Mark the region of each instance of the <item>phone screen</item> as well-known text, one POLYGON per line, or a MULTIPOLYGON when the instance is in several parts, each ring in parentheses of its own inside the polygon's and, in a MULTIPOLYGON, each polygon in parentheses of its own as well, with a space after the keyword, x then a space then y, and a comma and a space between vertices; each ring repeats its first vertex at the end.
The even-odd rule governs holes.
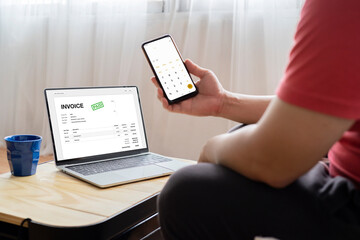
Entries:
POLYGON ((183 100, 196 95, 198 92, 194 83, 185 66, 177 48, 171 36, 167 35, 160 38, 146 42, 142 46, 143 50, 152 69, 158 81, 164 92, 164 94, 170 104, 183 100))

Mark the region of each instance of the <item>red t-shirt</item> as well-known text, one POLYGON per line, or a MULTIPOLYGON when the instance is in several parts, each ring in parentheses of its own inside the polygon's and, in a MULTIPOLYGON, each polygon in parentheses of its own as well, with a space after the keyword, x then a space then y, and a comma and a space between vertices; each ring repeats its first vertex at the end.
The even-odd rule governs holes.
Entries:
POLYGON ((277 92, 279 98, 291 104, 338 117, 356 120, 355 124, 333 145, 329 152, 330 168, 330 174, 334 176, 341 175, 351 180, 360 187, 360 0, 307 0, 303 8, 295 37, 295 44, 290 54, 290 60, 285 73, 284 78, 277 92))

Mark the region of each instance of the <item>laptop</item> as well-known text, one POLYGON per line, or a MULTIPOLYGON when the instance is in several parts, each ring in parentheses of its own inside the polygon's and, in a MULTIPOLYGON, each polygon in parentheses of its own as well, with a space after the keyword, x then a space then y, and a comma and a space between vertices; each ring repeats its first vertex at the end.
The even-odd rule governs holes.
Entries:
POLYGON ((56 167, 68 174, 83 180, 96 186, 102 188, 168 175, 181 168, 192 163, 185 162, 149 152, 138 90, 136 86, 123 86, 119 87, 97 87, 75 88, 53 88, 44 90, 52 138, 56 167))

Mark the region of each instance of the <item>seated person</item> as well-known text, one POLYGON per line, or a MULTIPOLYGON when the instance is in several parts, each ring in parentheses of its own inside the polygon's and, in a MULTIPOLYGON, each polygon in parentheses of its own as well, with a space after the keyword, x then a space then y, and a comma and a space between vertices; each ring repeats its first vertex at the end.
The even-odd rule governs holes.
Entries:
POLYGON ((152 81, 158 88, 158 96, 164 108, 172 112, 201 116, 216 116, 251 124, 236 131, 213 137, 206 143, 198 160, 199 164, 184 168, 173 174, 161 193, 158 204, 161 227, 165 239, 252 239, 256 236, 269 236, 281 239, 327 239, 345 240, 350 239, 360 239, 360 54, 360 0, 331 1, 318 0, 308 0, 304 5, 295 37, 295 42, 285 74, 275 96, 252 96, 237 94, 224 90, 214 73, 188 60, 185 63, 190 73, 200 78, 196 84, 199 90, 199 95, 174 105, 168 104, 154 77, 152 81), (330 163, 318 162, 328 153, 330 163))

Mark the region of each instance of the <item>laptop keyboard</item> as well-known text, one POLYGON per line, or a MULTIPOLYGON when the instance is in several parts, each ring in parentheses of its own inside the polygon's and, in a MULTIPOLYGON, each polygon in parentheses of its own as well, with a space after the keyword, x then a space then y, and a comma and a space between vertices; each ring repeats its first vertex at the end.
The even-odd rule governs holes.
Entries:
POLYGON ((117 159, 113 160, 91 163, 79 165, 66 167, 66 168, 81 174, 86 175, 92 175, 94 174, 117 170, 134 167, 150 165, 157 163, 171 161, 171 159, 162 156, 147 154, 149 155, 142 155, 126 158, 117 159))

